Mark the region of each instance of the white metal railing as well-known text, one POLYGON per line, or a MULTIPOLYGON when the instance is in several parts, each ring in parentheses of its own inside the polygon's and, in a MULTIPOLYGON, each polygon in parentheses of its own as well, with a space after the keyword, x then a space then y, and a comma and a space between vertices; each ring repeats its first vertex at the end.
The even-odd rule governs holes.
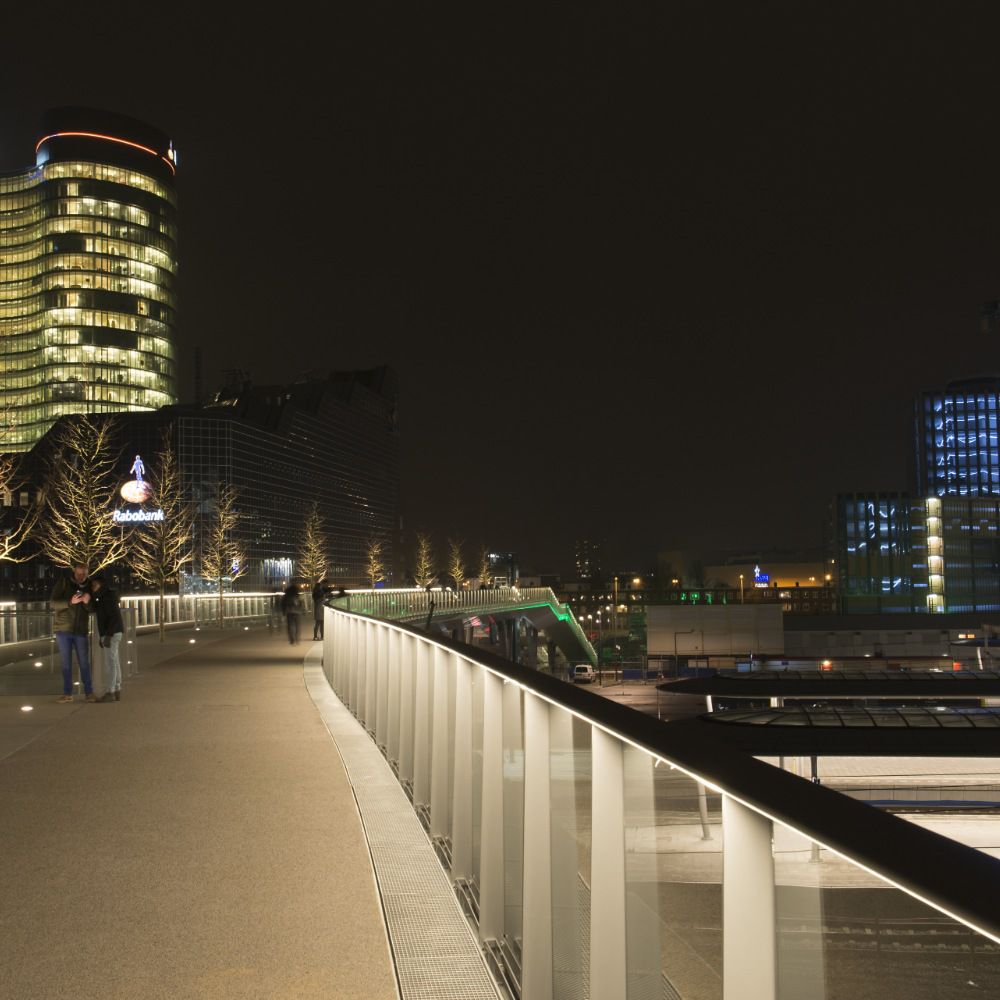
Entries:
MULTIPOLYGON (((861 995, 940 998, 970 981, 1000 987, 1000 920, 972 920, 904 881, 889 878, 866 857, 831 848, 861 834, 841 831, 829 841, 805 832, 813 827, 782 822, 773 787, 839 807, 840 797, 757 761, 712 773, 713 751, 703 754, 700 772, 685 755, 656 752, 628 732, 632 716, 646 734, 669 728, 572 687, 401 624, 327 608, 322 668, 332 688, 380 747, 414 802, 475 925, 486 957, 510 993, 528 1000, 704 997, 737 1000, 861 995), (731 788, 733 774, 762 775, 772 784, 761 797, 731 788), (913 949, 922 945, 919 978, 913 975, 913 949), (600 720, 618 712, 620 729, 600 720)), ((894 817, 844 798, 849 815, 872 823, 872 837, 888 834, 902 857, 915 843, 927 852, 928 871, 939 868, 946 851, 969 852, 894 817)), ((953 872, 967 883, 970 869, 996 876, 1000 863, 963 852, 953 872)))
POLYGON ((597 666, 597 654, 569 606, 559 600, 551 588, 531 588, 502 587, 453 591, 449 589, 415 589, 411 588, 360 590, 350 591, 338 603, 347 610, 357 613, 392 620, 422 621, 430 615, 441 616, 459 612, 470 615, 487 613, 499 610, 529 609, 546 605, 563 622, 568 626, 593 665, 597 666))
MULTIPOLYGON (((216 624, 219 618, 217 594, 200 594, 196 595, 166 595, 164 599, 164 626, 171 627, 205 624, 209 625, 216 624)), ((279 594, 271 593, 237 593, 223 594, 223 624, 243 623, 249 620, 271 619, 276 613, 279 594)), ((120 601, 121 607, 134 609, 137 616, 137 627, 140 632, 159 627, 160 600, 157 595, 123 596, 120 601)))

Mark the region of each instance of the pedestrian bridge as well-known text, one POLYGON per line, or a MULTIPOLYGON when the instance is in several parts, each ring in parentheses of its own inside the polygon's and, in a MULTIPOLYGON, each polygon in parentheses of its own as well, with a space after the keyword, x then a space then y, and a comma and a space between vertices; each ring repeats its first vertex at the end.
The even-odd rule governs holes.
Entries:
POLYGON ((136 638, 142 669, 116 705, 60 705, 34 698, 32 713, 21 713, 25 697, 4 697, 0 752, 0 837, 6 861, 0 881, 1 998, 153 997, 542 998, 775 1000, 779 997, 943 997, 1000 994, 1000 861, 724 746, 690 728, 682 731, 417 624, 425 610, 389 617, 331 606, 324 641, 289 647, 278 628, 194 626, 136 638))

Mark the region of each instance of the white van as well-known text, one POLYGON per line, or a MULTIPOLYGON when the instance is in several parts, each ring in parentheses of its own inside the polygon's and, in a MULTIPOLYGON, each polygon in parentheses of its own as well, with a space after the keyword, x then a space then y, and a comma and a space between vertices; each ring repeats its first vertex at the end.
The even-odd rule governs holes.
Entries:
POLYGON ((574 683, 592 683, 595 679, 596 675, 593 667, 589 664, 578 664, 573 666, 572 671, 572 679, 574 683))

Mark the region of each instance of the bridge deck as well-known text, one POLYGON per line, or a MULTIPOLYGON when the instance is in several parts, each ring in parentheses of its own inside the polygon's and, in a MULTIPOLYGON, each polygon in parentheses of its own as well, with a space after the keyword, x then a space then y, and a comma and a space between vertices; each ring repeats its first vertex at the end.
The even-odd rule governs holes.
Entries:
MULTIPOLYGON (((202 631, 195 646, 176 633, 170 639, 174 654, 130 685, 119 704, 59 706, 55 717, 47 699, 2 699, 8 717, 25 701, 46 701, 30 740, 0 760, 0 966, 0 998, 37 998, 327 998, 391 1000, 397 993, 371 861, 352 791, 338 752, 303 684, 303 657, 311 645, 291 647, 264 631, 223 635, 202 631)), ((154 637, 142 642, 152 653, 154 637)))

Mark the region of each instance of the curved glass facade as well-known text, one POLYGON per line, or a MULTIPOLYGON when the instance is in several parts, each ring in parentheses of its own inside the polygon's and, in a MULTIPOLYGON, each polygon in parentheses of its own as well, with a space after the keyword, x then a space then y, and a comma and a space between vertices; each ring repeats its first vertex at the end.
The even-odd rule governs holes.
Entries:
POLYGON ((174 341, 177 269, 176 154, 166 137, 142 123, 86 109, 62 109, 47 116, 36 149, 36 167, 19 173, 0 175, 0 404, 9 427, 0 444, 0 451, 26 451, 64 414, 152 410, 176 402, 174 341))

